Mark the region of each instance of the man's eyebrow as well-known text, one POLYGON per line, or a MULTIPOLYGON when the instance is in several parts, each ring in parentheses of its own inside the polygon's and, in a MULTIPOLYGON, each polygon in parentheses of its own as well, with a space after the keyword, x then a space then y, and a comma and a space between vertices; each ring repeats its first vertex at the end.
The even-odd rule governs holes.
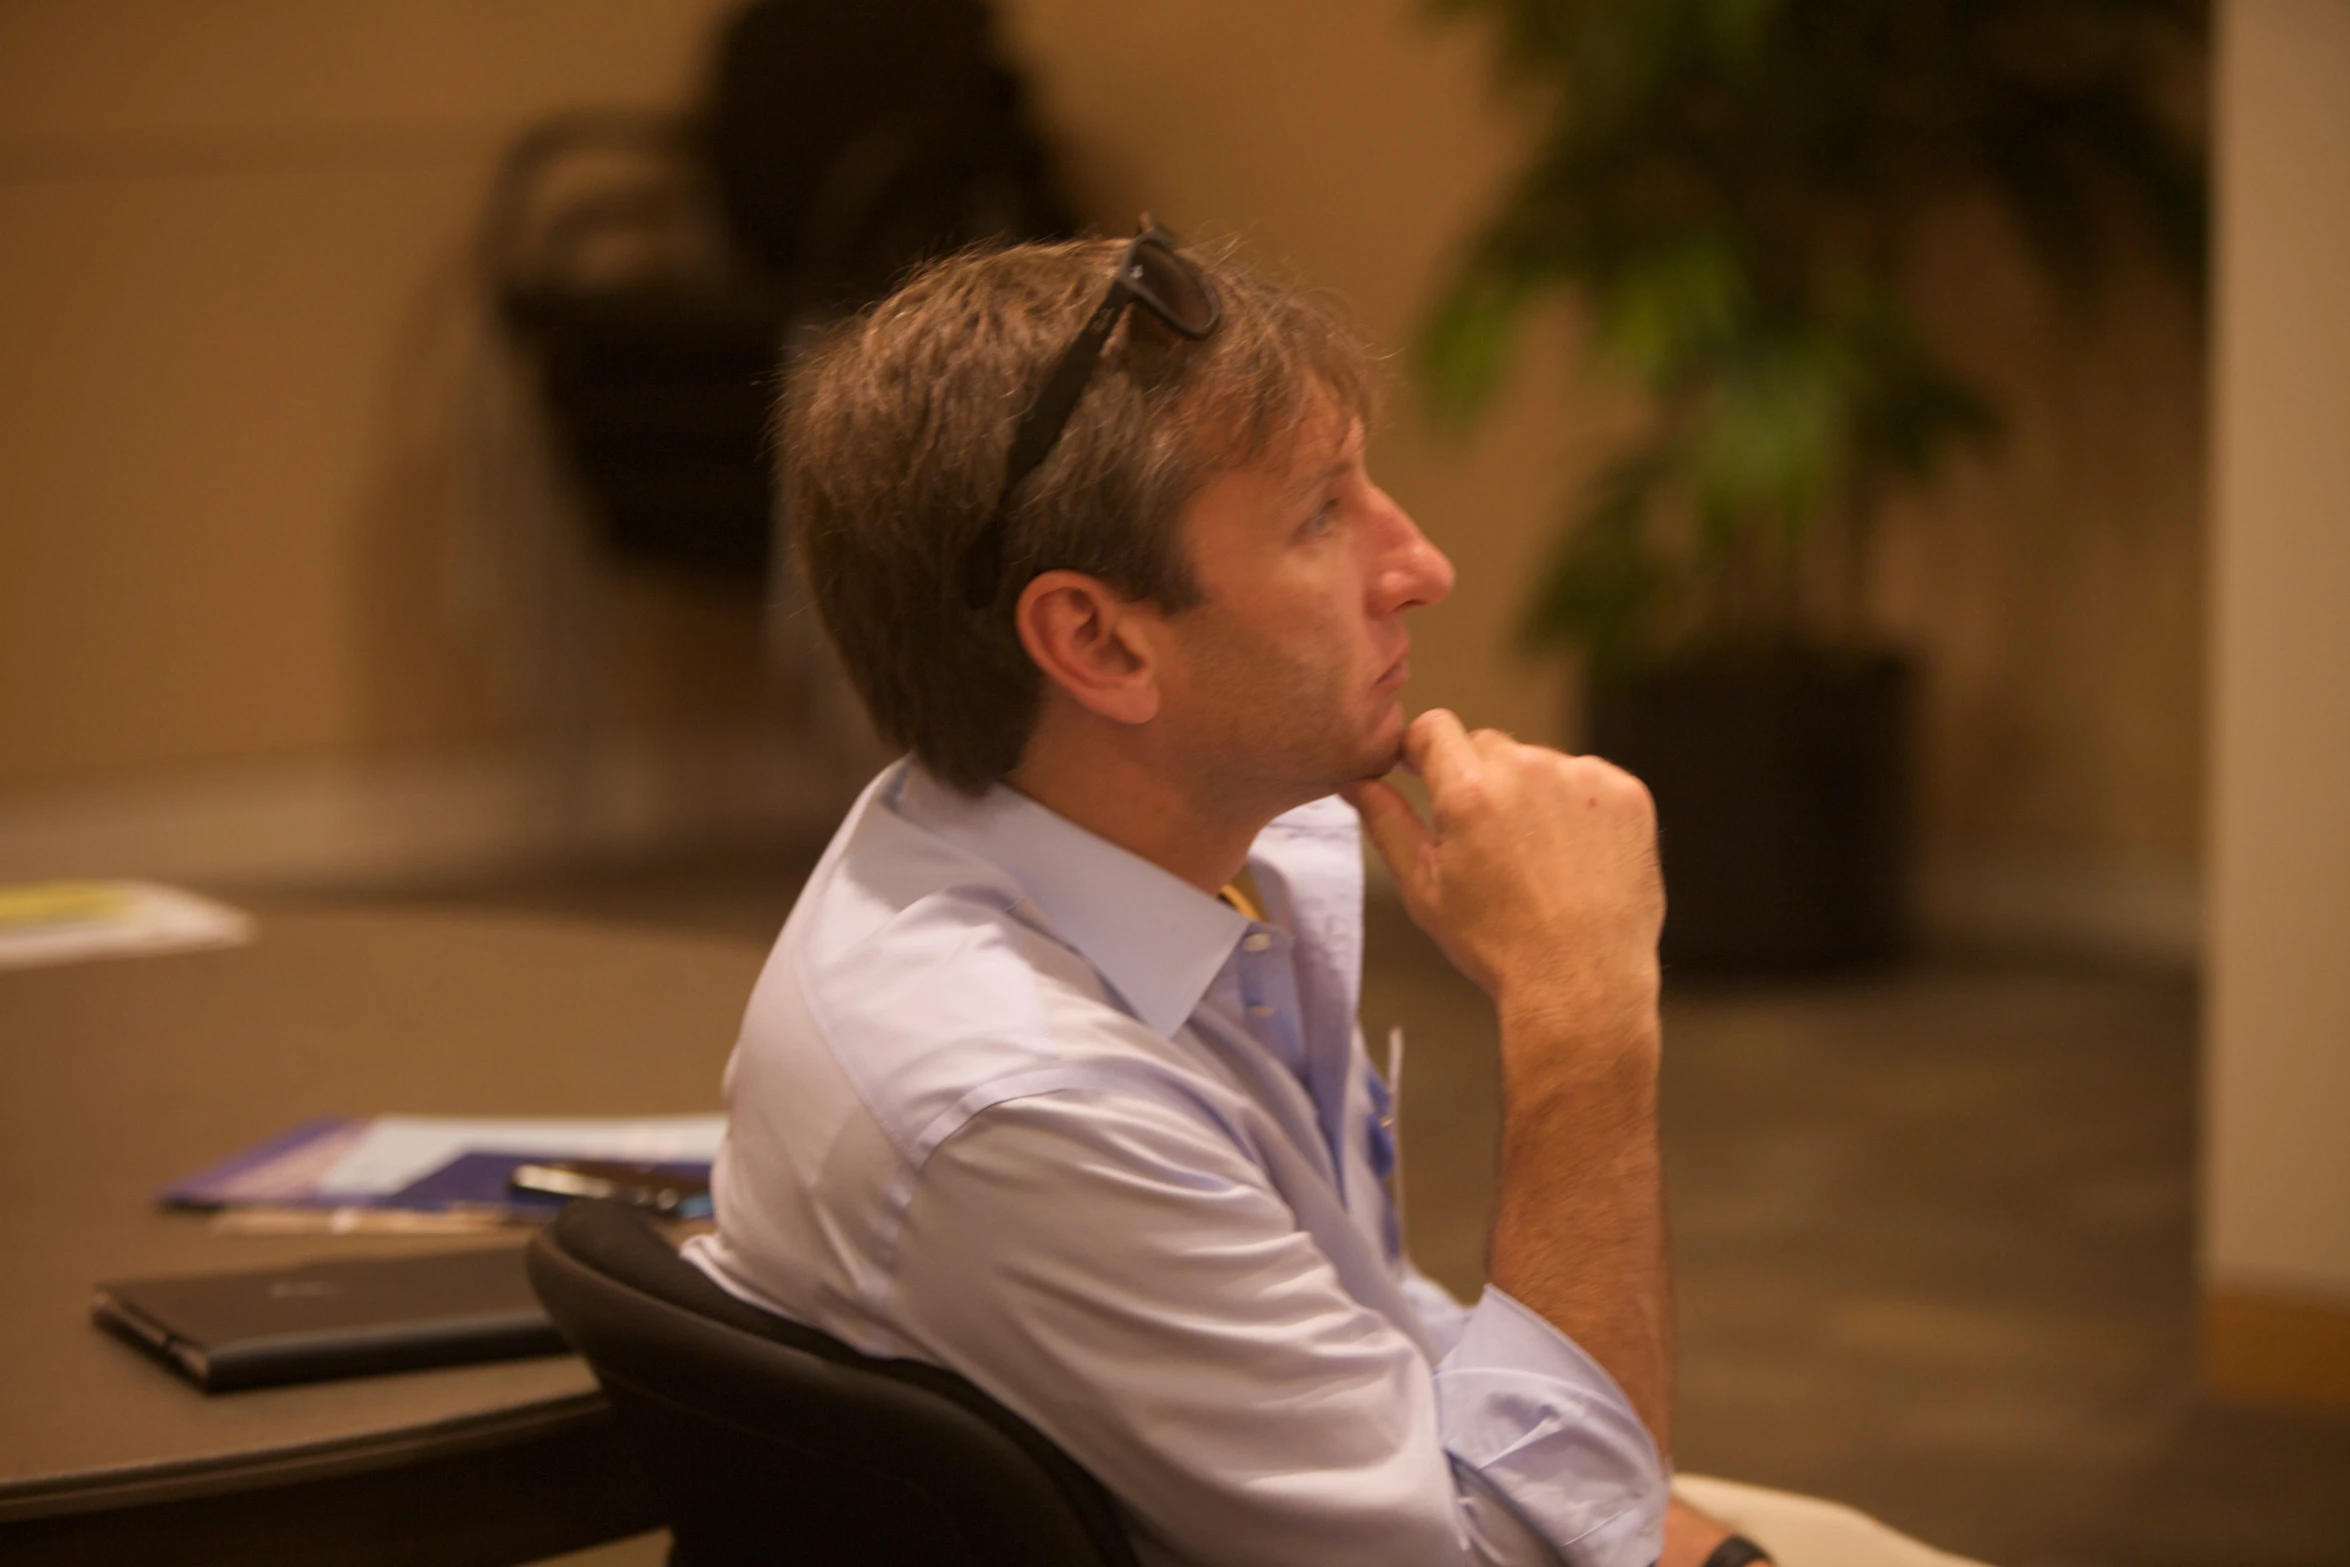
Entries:
POLYGON ((1351 432, 1338 443, 1335 454, 1327 464, 1296 481, 1286 492, 1291 499, 1300 499, 1345 473, 1360 460, 1361 444, 1351 432))
POLYGON ((1300 498, 1321 488, 1347 471, 1351 464, 1350 457, 1343 455, 1321 469, 1302 478, 1291 487, 1291 496, 1300 498))

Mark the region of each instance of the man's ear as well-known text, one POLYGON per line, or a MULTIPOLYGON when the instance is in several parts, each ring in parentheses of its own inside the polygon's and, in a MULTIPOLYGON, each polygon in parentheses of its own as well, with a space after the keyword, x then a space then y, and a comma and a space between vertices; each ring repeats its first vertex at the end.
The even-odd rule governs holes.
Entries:
POLYGON ((1154 619, 1148 605, 1127 598, 1092 576, 1067 569, 1043 573, 1027 584, 1015 607, 1015 623, 1023 646, 1046 678, 1087 710, 1119 724, 1143 724, 1157 715, 1160 702, 1158 655, 1151 633, 1154 619))

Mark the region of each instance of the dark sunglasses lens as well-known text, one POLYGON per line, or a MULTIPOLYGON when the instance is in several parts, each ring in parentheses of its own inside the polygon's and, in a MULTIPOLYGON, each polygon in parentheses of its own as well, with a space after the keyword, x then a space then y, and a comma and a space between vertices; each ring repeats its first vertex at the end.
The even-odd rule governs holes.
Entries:
POLYGON ((1135 246, 1127 280, 1132 290, 1175 330, 1193 339, 1204 337, 1215 327, 1219 312, 1214 296, 1194 268, 1173 251, 1151 242, 1135 246))

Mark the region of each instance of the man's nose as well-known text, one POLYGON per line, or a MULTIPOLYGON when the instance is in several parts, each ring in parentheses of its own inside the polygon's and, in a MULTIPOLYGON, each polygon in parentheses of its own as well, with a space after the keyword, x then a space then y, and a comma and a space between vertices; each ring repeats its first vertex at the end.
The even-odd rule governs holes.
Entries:
POLYGON ((1451 593, 1456 574, 1450 560, 1427 539, 1408 514, 1382 491, 1381 499, 1389 515, 1386 545, 1377 578, 1382 611, 1390 613, 1435 604, 1451 593))

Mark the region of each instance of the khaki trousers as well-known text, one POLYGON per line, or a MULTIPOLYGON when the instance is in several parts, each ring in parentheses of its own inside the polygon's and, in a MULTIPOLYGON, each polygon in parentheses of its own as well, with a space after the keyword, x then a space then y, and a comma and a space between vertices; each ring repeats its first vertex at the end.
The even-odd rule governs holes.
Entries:
POLYGON ((1767 1549, 1779 1567, 1984 1567, 1980 1563, 1931 1548, 1851 1508, 1822 1499, 1698 1475, 1677 1476, 1671 1488, 1677 1497, 1767 1549))

